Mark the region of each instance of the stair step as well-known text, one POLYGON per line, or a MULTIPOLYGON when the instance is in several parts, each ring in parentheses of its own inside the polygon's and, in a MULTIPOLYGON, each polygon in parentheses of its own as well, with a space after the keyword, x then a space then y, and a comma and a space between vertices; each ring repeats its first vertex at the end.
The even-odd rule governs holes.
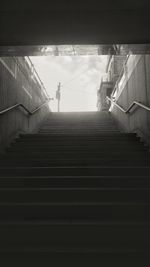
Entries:
POLYGON ((53 153, 53 151, 56 153, 62 153, 65 151, 69 153, 70 152, 77 153, 84 152, 84 151, 88 153, 88 152, 92 152, 92 149, 96 153, 97 151, 102 154, 102 153, 109 155, 109 152, 107 152, 107 149, 109 149, 110 153, 115 154, 119 154, 130 155, 134 154, 138 155, 140 153, 145 153, 145 156, 150 157, 150 153, 147 149, 147 148, 141 146, 134 147, 133 145, 132 149, 128 146, 123 147, 123 150, 120 146, 118 149, 115 145, 113 147, 112 145, 109 147, 108 148, 103 146, 97 146, 96 149, 84 146, 76 147, 77 146, 71 147, 72 146, 69 147, 64 145, 58 146, 55 149, 55 146, 48 146, 36 145, 38 146, 26 145, 20 146, 14 145, 7 149, 7 154, 1 155, 2 160, 5 156, 10 155, 10 156, 14 153, 26 154, 35 153, 37 154, 41 152, 42 153, 53 153))
POLYGON ((19 141, 13 143, 13 146, 19 147, 19 146, 24 148, 24 146, 28 146, 30 145, 34 147, 35 145, 35 147, 39 145, 44 147, 47 146, 51 147, 50 146, 56 147, 56 148, 60 146, 64 147, 65 145, 66 149, 68 147, 73 147, 71 148, 78 147, 76 148, 85 147, 89 147, 89 149, 93 147, 94 148, 99 147, 99 148, 103 146, 104 147, 105 145, 107 149, 114 146, 117 148, 115 149, 120 148, 121 150, 120 146, 122 146, 124 148, 127 146, 130 151, 132 147, 140 147, 144 148, 143 143, 135 141, 131 142, 132 141, 111 140, 107 141, 103 140, 95 140, 97 139, 89 140, 71 140, 52 140, 54 139, 48 140, 44 140, 42 143, 42 140, 32 140, 32 139, 28 141, 26 140, 22 140, 21 142, 17 142, 19 141), (106 142, 106 144, 103 143, 106 142), (54 143, 55 141, 55 145, 54 143))
POLYGON ((127 151, 121 153, 118 151, 110 152, 108 156, 106 153, 89 151, 88 152, 84 151, 65 151, 65 152, 58 150, 60 151, 50 151, 48 152, 43 150, 41 151, 15 151, 17 152, 10 151, 9 155, 3 156, 0 158, 1 160, 8 159, 16 159, 14 160, 20 159, 29 160, 33 159, 35 160, 40 159, 44 160, 44 159, 48 160, 61 158, 62 157, 67 159, 68 157, 72 157, 75 159, 80 157, 84 157, 84 159, 87 159, 92 157, 95 158, 97 157, 100 160, 105 160, 113 158, 117 160, 118 159, 122 159, 126 160, 127 158, 132 160, 132 161, 140 159, 142 160, 146 160, 150 158, 150 155, 146 153, 143 153, 146 151, 137 151, 125 152, 127 151))
MULTIPOLYGON (((137 190, 135 189, 142 190, 149 190, 150 186, 150 181, 149 176, 113 176, 114 175, 108 176, 84 176, 81 174, 83 176, 62 176, 60 173, 60 176, 42 176, 42 174, 38 173, 37 176, 24 176, 25 172, 29 172, 29 170, 23 170, 20 175, 17 172, 17 170, 14 170, 14 174, 18 175, 19 177, 7 176, 7 174, 11 175, 12 170, 10 170, 10 174, 6 172, 6 176, 0 178, 0 188, 40 188, 46 188, 51 190, 56 189, 64 189, 68 188, 80 190, 102 190, 106 189, 111 190, 111 189, 122 190, 137 190)), ((30 173, 33 174, 35 173, 30 173)))
POLYGON ((85 255, 90 253, 91 254, 101 254, 99 255, 106 254, 117 254, 122 255, 138 253, 148 253, 149 251, 148 245, 143 247, 142 246, 138 246, 134 243, 135 244, 130 244, 126 243, 128 244, 121 244, 120 246, 116 244, 113 245, 109 244, 99 244, 101 245, 96 244, 90 245, 85 244, 79 245, 81 244, 73 245, 66 245, 62 244, 58 245, 60 246, 52 244, 48 245, 47 244, 43 244, 43 246, 39 244, 34 244, 30 245, 30 244, 20 246, 20 244, 16 244, 16 245, 12 247, 12 245, 7 245, 0 247, 0 252, 9 253, 7 252, 16 253, 33 253, 38 252, 36 253, 46 252, 50 254, 54 254, 58 253, 69 254, 73 253, 74 255, 77 254, 83 254, 85 255))
POLYGON ((40 130, 39 133, 40 134, 48 134, 50 135, 61 136, 59 135, 64 136, 62 135, 68 136, 66 135, 72 136, 70 135, 77 136, 88 136, 90 135, 91 137, 91 134, 95 136, 100 135, 100 133, 104 133, 104 134, 108 132, 112 132, 112 133, 116 134, 119 132, 117 131, 112 129, 109 129, 105 130, 97 130, 97 131, 95 130, 91 131, 93 130, 87 131, 88 130, 80 131, 74 131, 76 130, 68 131, 61 131, 57 130, 59 131, 44 130, 40 130))
POLYGON ((135 250, 131 252, 126 253, 128 252, 113 253, 109 251, 109 253, 103 251, 103 253, 87 253, 79 253, 69 252, 71 253, 53 252, 43 251, 37 250, 39 251, 32 251, 32 254, 30 251, 26 252, 12 252, 8 251, 3 252, 0 254, 1 258, 1 262, 5 265, 2 266, 9 266, 14 262, 17 267, 22 266, 31 266, 33 266, 28 264, 34 262, 36 266, 40 266, 44 264, 45 266, 52 265, 56 267, 60 266, 62 264, 68 267, 70 266, 75 267, 78 265, 79 267, 83 266, 83 264, 87 266, 92 266, 90 265, 94 264, 94 266, 98 266, 99 262, 100 263, 104 265, 102 266, 109 267, 114 261, 116 266, 120 266, 124 267, 128 265, 130 267, 129 262, 136 265, 137 266, 142 266, 142 264, 146 265, 146 264, 150 263, 149 257, 147 256, 148 252, 143 253, 139 253, 139 251, 135 252, 135 250), (122 258, 126 258, 125 259, 122 265, 122 258), (24 259, 23 263, 25 264, 23 265, 22 263, 22 259, 24 259))
POLYGON ((1 176, 9 176, 11 175, 12 177, 19 176, 23 176, 27 175, 32 176, 53 176, 51 175, 58 176, 56 175, 63 176, 82 176, 98 176, 102 177, 102 176, 121 177, 129 176, 134 177, 145 177, 145 176, 149 177, 150 171, 150 166, 133 166, 113 166, 108 168, 107 166, 100 166, 102 167, 96 166, 97 167, 89 166, 70 166, 64 167, 66 166, 59 166, 41 167, 37 166, 35 167, 31 167, 11 166, 12 167, 6 166, 0 166, 0 170, 1 176))
POLYGON ((117 134, 116 134, 112 136, 106 135, 107 136, 91 134, 89 135, 65 135, 47 134, 49 135, 44 134, 44 136, 39 134, 39 136, 35 136, 31 135, 29 138, 29 136, 25 138, 26 137, 23 137, 19 139, 16 140, 20 142, 24 141, 28 141, 33 140, 38 141, 42 140, 43 141, 60 140, 73 140, 77 141, 79 140, 83 141, 86 140, 90 141, 94 140, 96 141, 100 140, 101 141, 105 140, 109 142, 114 141, 118 141, 116 140, 123 141, 130 141, 134 142, 135 141, 139 141, 140 138, 135 137, 137 138, 122 136, 122 137, 117 134))
POLYGON ((90 134, 94 135, 95 133, 99 133, 103 135, 105 133, 109 135, 110 135, 110 133, 115 135, 116 134, 120 134, 120 133, 116 127, 112 126, 98 125, 97 127, 91 126, 83 126, 76 127, 68 126, 60 127, 56 125, 57 126, 44 127, 40 128, 38 132, 38 134, 50 134, 57 133, 59 134, 64 133, 68 134, 69 133, 72 135, 80 135, 81 133, 90 134))
POLYGON ((78 166, 85 166, 98 167, 96 166, 103 167, 107 167, 107 168, 120 166, 124 167, 125 166, 129 166, 134 167, 143 166, 149 166, 150 161, 148 158, 143 160, 139 159, 132 160, 132 158, 128 158, 126 159, 125 157, 121 159, 120 158, 112 159, 102 159, 90 157, 86 158, 79 158, 75 157, 77 158, 53 158, 49 159, 45 158, 31 159, 29 158, 25 160, 20 158, 16 159, 1 160, 0 163, 0 167, 8 166, 12 166, 17 167, 18 165, 24 167, 22 166, 31 167, 39 167, 58 166, 78 166))
POLYGON ((86 220, 93 221, 91 220, 106 221, 126 221, 133 220, 141 222, 147 221, 150 222, 150 215, 148 211, 150 207, 150 203, 127 203, 115 202, 107 203, 109 202, 103 203, 71 203, 73 202, 67 203, 39 203, 0 203, 0 212, 1 216, 0 221, 7 220, 40 220, 40 219, 47 220, 62 220, 60 219, 69 220, 86 220))
POLYGON ((31 146, 36 148, 39 144, 39 146, 45 148, 46 146, 51 147, 63 147, 65 146, 67 150, 67 147, 77 148, 82 147, 80 148, 89 147, 97 147, 101 148, 102 147, 106 147, 106 149, 109 149, 109 147, 111 148, 116 147, 116 149, 120 149, 120 151, 122 146, 122 150, 127 147, 129 151, 133 148, 144 148, 146 147, 148 151, 148 149, 147 147, 142 144, 144 143, 133 141, 135 142, 123 141, 119 141, 119 139, 117 143, 117 140, 115 141, 112 140, 111 143, 109 140, 108 142, 104 140, 81 140, 53 140, 53 139, 49 141, 44 140, 46 141, 42 142, 41 140, 30 140, 29 142, 25 141, 19 142, 15 142, 13 145, 13 147, 21 147, 21 145, 24 149, 24 146, 31 146))
POLYGON ((59 203, 64 202, 68 203, 73 202, 77 202, 81 203, 88 202, 92 203, 115 202, 119 201, 123 203, 128 202, 145 203, 150 203, 150 188, 131 188, 133 189, 125 188, 85 188, 62 188, 58 186, 55 188, 27 188, 0 188, 0 203, 29 203, 33 202, 48 203, 46 202, 55 203, 59 203))
MULTIPOLYGON (((125 138, 129 139, 133 138, 132 139, 136 138, 136 135, 134 134, 127 134, 118 132, 112 133, 113 132, 108 132, 102 133, 102 131, 99 135, 100 138, 111 138, 111 139, 115 138, 119 138, 123 139, 125 138)), ((20 134, 20 138, 22 138, 19 140, 24 139, 30 139, 31 137, 35 139, 36 138, 50 138, 54 136, 55 138, 55 135, 54 134, 46 133, 48 134, 44 133, 43 134, 41 133, 34 133, 36 134, 30 133, 32 134, 20 134)), ((85 136, 85 138, 90 138, 91 136, 91 138, 95 137, 95 136, 94 132, 93 134, 88 135, 90 136, 85 136)), ((72 134, 71 133, 70 138, 78 138, 78 135, 74 135, 72 134)), ((65 136, 61 136, 61 135, 60 133, 59 138, 65 138, 65 137, 65 136)), ((83 136, 79 136, 79 138, 83 138, 84 140, 84 137, 83 136)), ((68 137, 67 135, 66 138, 68 138, 68 137)), ((98 137, 97 134, 96 136, 98 137)))

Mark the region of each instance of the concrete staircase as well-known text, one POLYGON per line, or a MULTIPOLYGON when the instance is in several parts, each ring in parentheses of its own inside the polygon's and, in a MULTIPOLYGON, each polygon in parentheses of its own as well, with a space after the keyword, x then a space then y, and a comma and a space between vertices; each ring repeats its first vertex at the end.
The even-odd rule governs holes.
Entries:
POLYGON ((131 266, 150 262, 150 155, 146 146, 133 134, 120 133, 114 123, 109 112, 88 112, 86 113, 52 113, 44 123, 38 133, 21 135, 8 150, 5 156, 0 158, 0 258, 3 264, 23 266, 75 266, 108 266, 112 265, 119 266, 131 266))

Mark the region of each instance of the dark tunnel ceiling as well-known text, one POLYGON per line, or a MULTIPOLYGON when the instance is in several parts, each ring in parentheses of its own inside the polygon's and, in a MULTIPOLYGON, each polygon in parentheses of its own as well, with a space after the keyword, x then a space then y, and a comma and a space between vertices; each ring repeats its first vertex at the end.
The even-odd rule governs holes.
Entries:
POLYGON ((150 5, 149 0, 127 0, 123 1, 119 0, 109 0, 105 1, 97 0, 82 0, 78 1, 66 0, 59 0, 55 1, 45 0, 40 1, 34 0, 12 0, 1 0, 0 9, 0 46, 28 46, 63 45, 81 45, 90 44, 88 45, 103 44, 146 44, 150 43, 150 5))

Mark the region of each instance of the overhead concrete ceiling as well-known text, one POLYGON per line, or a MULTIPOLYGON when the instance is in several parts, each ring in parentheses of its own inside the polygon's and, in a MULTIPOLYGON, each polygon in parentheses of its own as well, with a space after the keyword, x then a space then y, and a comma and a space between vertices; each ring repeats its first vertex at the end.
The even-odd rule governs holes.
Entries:
POLYGON ((82 0, 78 1, 66 0, 59 0, 55 1, 45 0, 40 1, 34 0, 12 0, 1 0, 0 11, 0 46, 26 46, 65 45, 88 44, 92 45, 99 44, 131 44, 150 43, 150 15, 149 0, 127 0, 123 1, 117 0, 109 0, 105 1, 97 0, 82 0))

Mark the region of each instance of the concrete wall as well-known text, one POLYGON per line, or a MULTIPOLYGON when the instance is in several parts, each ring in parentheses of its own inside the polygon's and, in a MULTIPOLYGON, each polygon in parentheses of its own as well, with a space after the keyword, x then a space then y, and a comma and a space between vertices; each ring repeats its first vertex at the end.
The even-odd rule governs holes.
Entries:
MULTIPOLYGON (((127 62, 126 61, 125 69, 124 73, 119 83, 115 94, 116 102, 125 109, 127 109, 133 101, 137 101, 142 103, 150 107, 150 55, 130 55, 127 62)), ((140 108, 133 108, 130 114, 125 114, 116 107, 112 105, 111 110, 112 114, 123 130, 127 132, 136 132, 142 137, 143 137, 146 142, 150 144, 150 112, 144 110, 140 108)))
MULTIPOLYGON (((23 57, 17 58, 12 57, 10 58, 0 58, 0 111, 20 102, 31 111, 43 103, 44 103, 47 98, 46 92, 45 92, 32 69, 29 65, 27 61, 23 57)), ((34 130, 41 122, 50 111, 49 107, 50 106, 46 105, 39 111, 35 115, 29 116, 22 108, 18 108, 3 115, 0 115, 0 152, 3 152, 4 148, 9 145, 11 141, 15 138, 18 133, 23 132, 30 132, 34 130)))

